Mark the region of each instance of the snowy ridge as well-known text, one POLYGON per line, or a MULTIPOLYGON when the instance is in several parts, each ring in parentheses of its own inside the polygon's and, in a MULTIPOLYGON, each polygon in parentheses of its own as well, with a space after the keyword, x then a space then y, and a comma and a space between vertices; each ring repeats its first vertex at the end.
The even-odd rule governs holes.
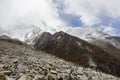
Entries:
POLYGON ((111 36, 109 35, 104 33, 101 29, 101 28, 85 27, 83 28, 77 27, 75 28, 71 27, 65 30, 67 31, 64 32, 71 34, 72 35, 80 38, 88 41, 89 40, 91 40, 95 38, 105 39, 105 37, 111 36))
POLYGON ((3 27, 1 27, 0 31, 0 35, 6 35, 12 38, 14 38, 18 39, 22 41, 27 41, 31 39, 31 40, 37 36, 41 34, 41 33, 46 31, 47 32, 53 33, 57 32, 55 31, 59 29, 55 28, 55 29, 51 27, 46 25, 45 22, 43 22, 43 21, 39 23, 42 25, 36 26, 31 24, 19 23, 12 25, 6 25, 10 27, 9 29, 4 28, 7 26, 3 27))
MULTIPOLYGON (((26 24, 21 24, 20 22, 19 24, 9 25, 10 28, 7 29, 4 29, 4 27, 2 28, 4 31, 2 31, 3 32, 2 35, 6 35, 12 38, 20 39, 19 40, 24 41, 24 37, 29 30, 36 28, 36 26, 33 26, 33 25, 26 25, 26 24)), ((5 27, 7 27, 5 26, 5 27)))
POLYGON ((53 28, 51 28, 51 27, 46 25, 45 22, 42 22, 40 27, 38 27, 36 26, 31 29, 28 30, 24 36, 24 41, 27 42, 27 43, 32 45, 33 43, 34 45, 34 40, 38 37, 44 32, 50 32, 52 34, 56 32, 57 30, 53 28))
POLYGON ((106 37, 111 36, 104 33, 102 28, 85 27, 69 27, 53 26, 49 26, 43 21, 41 21, 39 26, 35 25, 28 24, 22 23, 18 23, 14 25, 9 25, 10 29, 9 29, 5 31, 1 31, 7 33, 9 32, 10 33, 9 36, 13 38, 17 38, 23 41, 24 41, 28 38, 39 35, 43 32, 50 32, 52 34, 56 32, 63 31, 67 33, 80 38, 86 40, 90 40, 94 38, 100 38, 104 39, 106 37))

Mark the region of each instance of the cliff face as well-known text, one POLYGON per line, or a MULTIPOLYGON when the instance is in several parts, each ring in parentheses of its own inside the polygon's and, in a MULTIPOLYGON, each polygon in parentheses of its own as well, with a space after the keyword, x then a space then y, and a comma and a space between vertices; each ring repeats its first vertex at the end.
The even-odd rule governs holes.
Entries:
MULTIPOLYGON (((100 48, 85 41, 78 38, 72 36, 63 32, 58 32, 53 35, 49 37, 48 35, 48 37, 44 36, 40 37, 37 42, 36 42, 34 46, 35 48, 46 52, 54 55, 69 61, 71 61, 78 64, 87 67, 85 66, 89 67, 93 67, 98 69, 104 72, 119 76, 120 76, 120 59, 115 58, 115 57, 106 51, 101 48, 100 48), (42 43, 42 45, 38 45, 36 44, 41 44, 41 41, 43 39, 45 38, 44 43, 42 43)), ((114 54, 113 52, 112 54, 114 54)))

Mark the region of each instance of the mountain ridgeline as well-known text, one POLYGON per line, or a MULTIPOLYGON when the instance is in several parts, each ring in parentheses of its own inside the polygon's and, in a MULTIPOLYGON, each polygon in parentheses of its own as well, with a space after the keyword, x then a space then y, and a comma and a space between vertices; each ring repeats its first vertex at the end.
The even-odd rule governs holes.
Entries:
MULTIPOLYGON (((48 53, 64 59, 68 61, 70 61, 85 67, 89 67, 94 68, 96 69, 104 72, 107 73, 118 76, 120 76, 120 59, 115 57, 114 54, 115 53, 109 53, 109 51, 105 50, 104 49, 99 47, 96 45, 91 44, 81 39, 70 35, 66 33, 61 31, 62 32, 58 32, 54 34, 53 35, 47 32, 44 32, 41 36, 40 34, 39 38, 35 39, 34 49, 35 47, 35 49, 44 51, 48 53)), ((120 54, 118 54, 119 55, 120 57, 120 54)))

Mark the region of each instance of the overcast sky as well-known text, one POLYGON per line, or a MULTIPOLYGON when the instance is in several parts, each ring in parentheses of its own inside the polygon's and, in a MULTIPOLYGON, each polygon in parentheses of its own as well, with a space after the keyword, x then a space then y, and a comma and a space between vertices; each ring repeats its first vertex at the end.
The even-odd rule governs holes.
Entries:
POLYGON ((113 34, 115 34, 120 35, 119 33, 120 27, 120 5, 119 7, 120 0, 0 0, 0 27, 3 27, 7 25, 11 25, 19 23, 24 23, 31 24, 39 26, 40 25, 40 21, 45 21, 47 25, 52 26, 64 26, 81 27, 87 26, 98 27, 104 27, 106 30, 107 31, 113 34))

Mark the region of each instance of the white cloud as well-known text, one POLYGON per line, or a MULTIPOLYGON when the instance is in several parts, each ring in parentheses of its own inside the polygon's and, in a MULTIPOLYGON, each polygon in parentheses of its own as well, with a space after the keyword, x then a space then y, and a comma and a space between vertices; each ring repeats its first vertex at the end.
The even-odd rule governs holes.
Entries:
MULTIPOLYGON (((42 20, 47 21, 45 22, 49 25, 58 25, 62 24, 65 25, 65 23, 60 19, 58 11, 59 11, 53 2, 53 0, 1 0, 0 3, 0 24, 4 24, 8 23, 9 24, 16 21, 26 21, 30 23, 39 24, 39 21, 42 20)), ((65 5, 65 7, 63 9, 63 13, 66 13, 75 15, 79 16, 79 17, 81 21, 84 25, 88 25, 90 26, 98 23, 101 22, 101 19, 99 18, 101 14, 105 14, 110 16, 111 17, 116 18, 120 17, 120 5, 119 7, 120 0, 56 0, 56 2, 61 4, 61 3, 65 5)), ((61 6, 63 6, 62 4, 61 6)))
POLYGON ((117 32, 118 30, 109 25, 110 26, 100 26, 100 29, 105 33, 112 35, 118 35, 117 32))
POLYGON ((66 7, 65 9, 64 7, 64 11, 67 13, 73 14, 79 16, 81 21, 86 25, 91 25, 101 22, 101 20, 99 18, 101 14, 103 15, 105 15, 103 14, 108 15, 113 18, 117 18, 120 17, 120 5, 119 7, 120 0, 64 0, 66 7))
MULTIPOLYGON (((41 22, 40 24, 41 21, 45 21, 47 25, 52 26, 67 26, 67 23, 63 22, 64 20, 61 19, 60 16, 59 12, 67 14, 71 14, 79 17, 80 21, 86 26, 91 26, 95 24, 99 23, 103 20, 99 17, 101 17, 101 15, 107 15, 112 18, 116 18, 120 19, 120 5, 119 7, 120 0, 4 0, 0 0, 0 25, 12 25, 16 23, 22 22, 24 23, 31 24, 35 25, 40 26, 41 22), (56 7, 56 5, 63 8, 63 10, 60 9, 56 7), (56 1, 56 3, 54 2, 56 1)), ((103 26, 105 27, 111 29, 107 26, 103 26)), ((11 28, 9 27, 8 27, 6 28, 11 28)), ((111 31, 116 31, 114 30, 113 30, 111 31)), ((107 32, 112 32, 110 31, 109 31, 107 32)))
POLYGON ((57 14, 57 9, 52 2, 52 0, 4 0, 0 1, 0 25, 8 25, 13 24, 19 22, 32 23, 30 24, 38 25, 39 27, 40 23, 41 20, 46 22, 47 25, 52 26, 65 25, 65 24, 60 18, 58 12, 57 14))

